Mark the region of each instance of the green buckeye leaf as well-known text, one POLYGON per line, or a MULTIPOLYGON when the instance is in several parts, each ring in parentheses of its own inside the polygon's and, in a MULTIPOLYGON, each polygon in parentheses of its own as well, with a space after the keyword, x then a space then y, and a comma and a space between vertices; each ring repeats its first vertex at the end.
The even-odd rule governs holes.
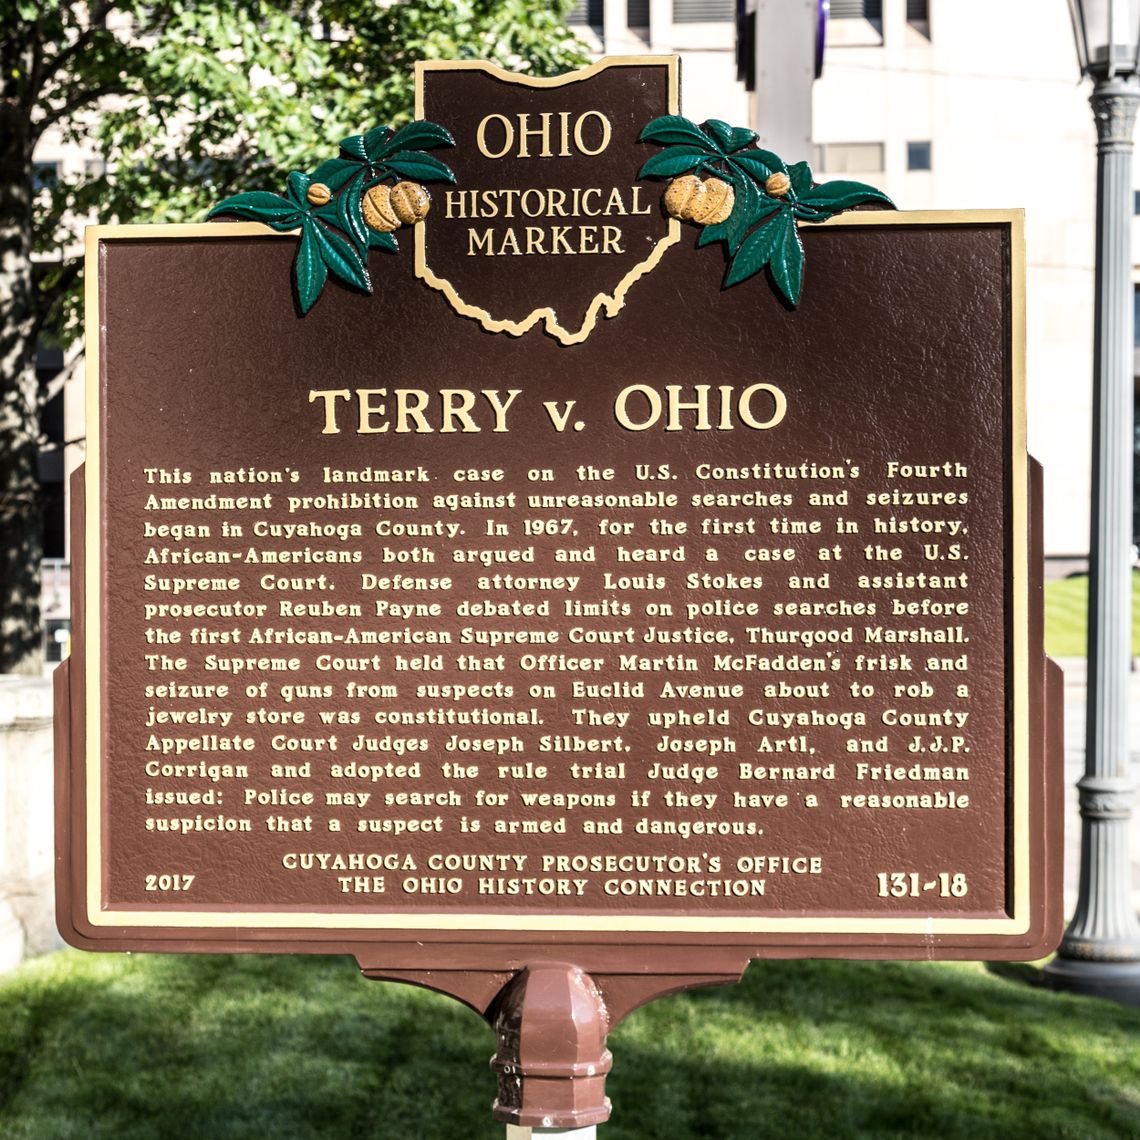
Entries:
POLYGON ((398 252, 398 243, 393 233, 372 230, 368 227, 367 234, 367 249, 379 249, 393 253, 398 252))
POLYGON ((802 286, 804 253, 794 220, 789 213, 784 213, 772 223, 772 227, 779 227, 778 241, 773 252, 769 265, 773 280, 781 294, 794 306, 798 301, 802 286))
POLYGON ((719 241, 727 241, 727 222, 723 222, 703 226, 696 242, 696 247, 701 248, 719 241))
POLYGON ((741 150, 755 142, 758 136, 756 132, 750 129, 744 128, 732 128, 727 149, 732 152, 741 150))
POLYGON ((663 145, 677 145, 694 146, 710 154, 716 154, 716 148, 712 139, 693 122, 679 115, 666 115, 651 121, 640 133, 638 141, 654 142, 663 145))
POLYGON ((350 237, 358 251, 362 254, 368 247, 368 237, 369 227, 365 224, 362 209, 362 200, 364 192, 363 179, 352 183, 345 192, 336 199, 338 227, 350 237))
POLYGON ((293 274, 299 304, 303 315, 309 311, 319 296, 327 278, 328 268, 321 254, 315 234, 318 228, 318 223, 306 220, 297 254, 294 261, 293 274))
POLYGON ((812 188, 814 179, 811 167, 807 162, 798 162, 787 168, 793 192, 797 195, 802 195, 809 192, 812 188))
POLYGON ((391 136, 391 130, 385 124, 372 129, 361 137, 361 146, 366 160, 371 163, 376 163, 384 152, 391 136))
POLYGON ((455 179, 454 174, 448 166, 435 157, 422 152, 415 151, 387 157, 384 161, 384 165, 399 176, 423 182, 441 181, 454 183, 455 179))
POLYGON ((286 180, 288 197, 293 201, 307 214, 310 206, 307 199, 307 193, 312 181, 310 177, 302 172, 294 171, 289 174, 286 180))
POLYGON ((704 124, 705 131, 715 142, 719 151, 723 154, 730 149, 733 136, 733 129, 729 124, 717 119, 709 119, 704 124))
POLYGON ((727 160, 730 165, 749 175, 762 184, 777 168, 765 161, 761 156, 762 152, 755 150, 746 150, 729 155, 727 160))
POLYGON ((349 241, 337 231, 314 223, 313 229, 320 256, 332 274, 345 283, 355 287, 366 293, 372 293, 372 285, 366 269, 360 257, 349 241))
MULTIPOLYGON (((733 254, 739 248, 747 234, 755 224, 764 222, 774 214, 784 209, 779 200, 761 199, 758 205, 751 215, 750 221, 739 229, 732 228, 728 245, 733 254)), ((733 221, 730 216, 729 222, 733 221)))
POLYGON ((369 159, 365 145, 365 139, 363 135, 354 135, 341 140, 339 146, 343 153, 362 162, 368 162, 369 159))
POLYGON ((356 175, 362 174, 363 170, 362 164, 353 159, 334 158, 321 163, 311 175, 312 182, 326 184, 333 193, 339 190, 356 175))
POLYGON ((639 172, 638 177, 673 177, 696 170, 710 159, 710 152, 683 146, 673 146, 650 157, 644 164, 639 172))
POLYGON ((799 195, 799 200, 802 204, 825 211, 832 215, 857 205, 869 203, 878 203, 894 209, 894 204, 888 196, 869 185, 850 181, 833 181, 812 187, 807 193, 799 195))
POLYGON ((696 245, 702 247, 718 241, 725 241, 730 255, 735 254, 752 228, 781 207, 778 201, 762 197, 749 177, 731 177, 736 195, 732 212, 724 222, 704 227, 696 245))
POLYGON ((750 230, 758 223, 780 208, 780 202, 761 196, 751 178, 741 177, 734 180, 736 195, 733 210, 725 223, 726 229, 726 239, 730 254, 734 256, 740 248, 750 230))
POLYGON ((792 213, 798 219, 811 223, 822 223, 834 216, 834 212, 820 209, 797 202, 792 207, 792 213))
POLYGON ((727 289, 753 276, 767 265, 781 242, 781 227, 782 217, 777 216, 774 220, 754 231, 745 239, 730 263, 724 284, 727 289))
MULTIPOLYGON (((763 164, 769 168, 771 172, 781 172, 789 175, 788 167, 780 157, 774 153, 760 148, 757 148, 753 150, 745 153, 756 155, 763 164)), ((738 159, 743 156, 737 154, 732 157, 738 159)))
POLYGON ((241 194, 226 199, 210 210, 206 217, 211 218, 223 215, 231 215, 265 223, 280 225, 286 223, 294 226, 300 215, 297 206, 289 200, 277 194, 256 191, 241 194))
POLYGON ((349 239, 361 255, 366 246, 366 237, 362 234, 358 236, 349 217, 344 194, 328 203, 311 211, 310 216, 325 223, 349 239))
POLYGON ((381 158, 398 151, 428 149, 440 146, 455 146, 454 139, 449 131, 440 125, 426 120, 416 120, 404 126, 389 140, 386 146, 377 156, 381 158))

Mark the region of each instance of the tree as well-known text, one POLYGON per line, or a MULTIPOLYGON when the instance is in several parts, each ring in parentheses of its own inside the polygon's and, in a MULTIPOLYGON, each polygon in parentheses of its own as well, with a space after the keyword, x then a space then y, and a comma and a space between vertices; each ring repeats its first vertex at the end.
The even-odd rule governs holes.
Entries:
POLYGON ((382 124, 397 126, 410 117, 415 59, 482 58, 535 75, 555 75, 585 62, 581 45, 564 25, 570 0, 402 0, 383 6, 375 0, 220 0, 207 4, 33 0, 0 0, 0 671, 37 670, 40 641, 38 594, 41 528, 37 473, 39 438, 35 348, 45 338, 64 341, 78 333, 81 264, 80 227, 85 221, 146 222, 200 220, 209 206, 234 193, 255 188, 278 189, 291 169, 307 169, 345 136, 382 124), (101 169, 37 186, 33 157, 38 143, 52 133, 101 157, 101 169))

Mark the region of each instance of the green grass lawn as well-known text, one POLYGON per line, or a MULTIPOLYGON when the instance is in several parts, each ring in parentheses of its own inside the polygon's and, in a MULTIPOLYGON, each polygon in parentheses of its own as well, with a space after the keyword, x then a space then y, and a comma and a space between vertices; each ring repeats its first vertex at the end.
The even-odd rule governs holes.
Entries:
MULTIPOLYGON (((486 1063, 495 1046, 490 1029, 461 1004, 411 987, 363 981, 348 958, 98 955, 66 951, 31 962, 0 980, 0 1137, 42 1140, 231 1140, 273 1137, 285 1140, 502 1140, 506 1130, 489 1118, 496 1085, 486 1063)), ((636 1012, 609 1036, 616 1063, 606 1085, 615 1111, 599 1132, 603 1140, 812 1140, 816 1138, 1119 1138, 1140 1136, 1140 1011, 1039 990, 1031 967, 916 963, 754 962, 741 985, 666 997, 636 1012)))
MULTIPOLYGON (((1045 582, 1045 634, 1046 652, 1052 657, 1075 656, 1087 656, 1086 632, 1088 587, 1087 576, 1045 582)), ((1132 573, 1132 656, 1140 656, 1140 574, 1132 573)))

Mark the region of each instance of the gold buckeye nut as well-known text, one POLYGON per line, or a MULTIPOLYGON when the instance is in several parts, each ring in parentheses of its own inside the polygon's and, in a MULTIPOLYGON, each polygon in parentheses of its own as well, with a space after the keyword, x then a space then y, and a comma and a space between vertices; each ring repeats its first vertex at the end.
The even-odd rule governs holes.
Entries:
POLYGON ((710 178, 704 182, 704 191, 697 208, 692 213, 693 220, 700 225, 714 225, 725 221, 732 212, 735 199, 734 188, 728 183, 718 178, 710 178))
POLYGON ((362 211, 365 222, 372 229, 379 232, 391 232, 399 227, 400 221, 393 209, 391 199, 391 188, 385 184, 379 184, 366 191, 362 201, 362 211))
POLYGON ((331 189, 326 185, 320 182, 309 185, 306 196, 309 203, 314 206, 321 206, 325 205, 331 201, 332 195, 331 189))
POLYGON ((670 217, 685 221, 693 221, 693 209, 700 204, 705 192, 705 185, 697 175, 685 175, 672 180, 666 190, 663 199, 666 212, 670 217))
POLYGON ((765 190, 767 194, 773 197, 783 197, 788 193, 791 187, 790 179, 788 175, 782 172, 774 172, 765 181, 765 190))
POLYGON ((412 225, 423 220, 430 208, 431 200, 429 194, 423 186, 411 181, 402 181, 392 187, 390 197, 392 210, 401 222, 406 225, 412 225))

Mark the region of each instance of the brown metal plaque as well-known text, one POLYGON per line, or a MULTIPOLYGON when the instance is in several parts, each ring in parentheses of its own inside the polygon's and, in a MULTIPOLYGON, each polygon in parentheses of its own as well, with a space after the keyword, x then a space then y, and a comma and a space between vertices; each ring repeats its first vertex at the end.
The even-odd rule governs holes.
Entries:
POLYGON ((480 1006, 520 964, 556 952, 597 974, 713 974, 758 956, 1038 957, 1059 937, 1059 744, 1041 640, 1039 494, 1024 442, 1024 249, 1019 213, 858 213, 801 230, 808 268, 799 306, 782 305, 763 276, 723 289, 724 258, 659 213, 660 184, 638 181, 637 120, 675 108, 675 74, 640 76, 645 108, 603 86, 630 66, 538 90, 474 66, 435 73, 419 109, 456 135, 457 194, 490 186, 496 173, 473 139, 487 115, 573 123, 594 109, 615 124, 603 172, 562 169, 558 145, 534 163, 538 188, 621 187, 612 254, 468 253, 456 196, 417 226, 416 256, 372 255, 373 297, 332 286, 303 318, 289 288, 296 239, 249 225, 93 229, 89 235, 88 460, 74 536, 84 590, 74 658, 58 684, 70 721, 60 735, 61 929, 74 944, 109 949, 350 951, 375 973, 424 978, 480 1006), (445 983, 430 972, 467 969, 493 980, 445 983))

